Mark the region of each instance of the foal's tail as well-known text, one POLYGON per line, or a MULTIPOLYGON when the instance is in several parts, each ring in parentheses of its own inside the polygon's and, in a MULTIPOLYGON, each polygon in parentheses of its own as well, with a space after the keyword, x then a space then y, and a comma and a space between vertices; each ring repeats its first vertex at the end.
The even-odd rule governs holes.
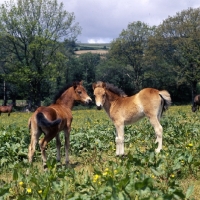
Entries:
POLYGON ((61 119, 57 119, 53 121, 49 121, 49 120, 45 118, 44 114, 41 112, 39 112, 36 116, 37 122, 39 126, 51 127, 54 126, 58 125, 61 121, 61 119))
POLYGON ((159 95, 161 96, 162 100, 162 109, 161 116, 162 114, 162 113, 168 109, 171 104, 171 98, 169 93, 167 92, 169 91, 163 90, 161 91, 159 91, 159 95))

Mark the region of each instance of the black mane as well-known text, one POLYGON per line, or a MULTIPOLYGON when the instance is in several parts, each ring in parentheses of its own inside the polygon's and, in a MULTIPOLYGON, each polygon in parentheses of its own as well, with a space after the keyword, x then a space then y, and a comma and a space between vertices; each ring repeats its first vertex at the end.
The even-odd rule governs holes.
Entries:
POLYGON ((73 86, 75 84, 69 84, 60 89, 56 95, 54 96, 53 101, 52 103, 55 104, 56 102, 66 90, 73 86))
POLYGON ((107 89, 112 92, 122 97, 126 97, 127 96, 123 90, 117 87, 112 84, 108 83, 106 83, 106 89, 107 89))

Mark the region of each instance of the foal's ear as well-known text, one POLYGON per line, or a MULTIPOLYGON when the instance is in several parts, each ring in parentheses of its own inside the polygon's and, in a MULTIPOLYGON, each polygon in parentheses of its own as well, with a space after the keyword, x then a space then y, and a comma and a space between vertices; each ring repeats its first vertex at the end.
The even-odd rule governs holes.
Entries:
POLYGON ((76 81, 72 83, 74 84, 73 85, 74 89, 76 89, 78 85, 79 83, 80 85, 80 83, 76 81))
POLYGON ((96 87, 96 83, 93 83, 92 85, 93 91, 96 87))
POLYGON ((83 80, 82 80, 78 83, 81 85, 83 85, 83 80))
POLYGON ((106 88, 106 83, 104 81, 102 84, 103 89, 104 88, 106 88))

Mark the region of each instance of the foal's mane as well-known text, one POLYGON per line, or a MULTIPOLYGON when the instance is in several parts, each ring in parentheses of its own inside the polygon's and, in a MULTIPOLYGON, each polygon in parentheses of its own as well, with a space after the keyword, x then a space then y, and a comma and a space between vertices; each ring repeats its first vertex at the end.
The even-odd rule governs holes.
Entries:
POLYGON ((61 96, 65 91, 74 85, 78 85, 79 83, 80 82, 76 81, 75 82, 68 84, 59 90, 57 94, 54 96, 53 101, 52 103, 55 104, 56 102, 61 96))
MULTIPOLYGON (((126 97, 127 96, 124 91, 116 86, 114 86, 114 85, 109 83, 105 83, 106 85, 106 89, 120 96, 121 97, 126 97)), ((100 86, 102 86, 103 82, 99 81, 97 83, 97 87, 100 86)))

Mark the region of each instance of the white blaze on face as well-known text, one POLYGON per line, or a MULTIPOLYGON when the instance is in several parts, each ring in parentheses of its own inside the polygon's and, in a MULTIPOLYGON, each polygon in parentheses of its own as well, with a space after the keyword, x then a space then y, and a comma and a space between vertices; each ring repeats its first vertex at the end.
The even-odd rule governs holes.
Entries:
POLYGON ((103 106, 105 99, 104 98, 105 94, 105 90, 102 88, 96 88, 94 92, 95 98, 96 106, 101 107, 103 106))
POLYGON ((97 100, 96 101, 96 106, 101 107, 99 106, 104 106, 101 104, 103 103, 97 100))

